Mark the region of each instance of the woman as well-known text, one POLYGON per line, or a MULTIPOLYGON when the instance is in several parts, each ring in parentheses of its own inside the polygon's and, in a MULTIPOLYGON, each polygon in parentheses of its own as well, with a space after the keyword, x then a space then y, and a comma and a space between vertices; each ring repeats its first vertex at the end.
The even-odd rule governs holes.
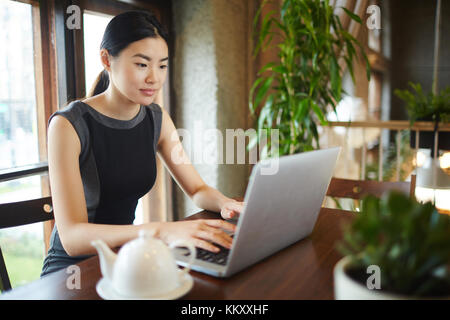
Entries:
POLYGON ((198 247, 212 251, 220 251, 215 243, 227 248, 231 247, 232 239, 224 230, 234 231, 235 226, 221 219, 171 222, 153 222, 140 225, 132 225, 138 199, 150 190, 156 180, 156 151, 160 154, 170 172, 184 191, 200 208, 221 213, 222 219, 232 218, 241 212, 243 204, 227 197, 205 184, 190 162, 172 158, 172 149, 182 150, 182 159, 187 159, 170 116, 154 102, 161 89, 166 78, 168 58, 167 34, 154 16, 144 12, 133 11, 121 14, 112 19, 106 28, 101 45, 100 55, 104 70, 99 76, 90 97, 70 103, 65 109, 57 112, 50 117, 48 133, 48 157, 50 181, 56 225, 52 233, 49 250, 43 266, 42 275, 67 267, 95 253, 95 249, 90 244, 93 239, 102 239, 111 247, 118 247, 138 236, 139 230, 146 229, 167 243, 180 239, 190 240, 198 247))

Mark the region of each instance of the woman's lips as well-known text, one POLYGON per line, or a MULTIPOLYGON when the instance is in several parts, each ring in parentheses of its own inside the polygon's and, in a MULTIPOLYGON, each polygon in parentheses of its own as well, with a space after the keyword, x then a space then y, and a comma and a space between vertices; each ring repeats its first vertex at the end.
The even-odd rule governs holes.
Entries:
POLYGON ((140 90, 144 95, 149 96, 153 96, 155 94, 156 90, 152 89, 140 89, 140 90))

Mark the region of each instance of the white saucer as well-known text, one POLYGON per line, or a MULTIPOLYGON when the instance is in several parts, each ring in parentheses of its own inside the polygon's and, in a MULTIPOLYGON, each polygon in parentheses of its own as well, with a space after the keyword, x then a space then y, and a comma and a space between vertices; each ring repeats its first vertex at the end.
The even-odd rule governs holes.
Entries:
POLYGON ((176 299, 184 295, 192 289, 193 283, 193 278, 188 273, 183 275, 182 270, 178 270, 180 279, 180 285, 175 289, 170 292, 166 293, 156 296, 155 295, 149 296, 138 296, 134 297, 124 296, 116 292, 113 288, 108 280, 104 278, 100 279, 96 286, 96 290, 102 299, 109 300, 171 300, 176 299))

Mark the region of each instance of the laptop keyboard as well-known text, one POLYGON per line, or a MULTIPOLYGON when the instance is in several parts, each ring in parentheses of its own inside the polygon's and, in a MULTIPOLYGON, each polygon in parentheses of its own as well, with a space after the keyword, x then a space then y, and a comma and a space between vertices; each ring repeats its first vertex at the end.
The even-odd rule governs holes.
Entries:
POLYGON ((197 253, 196 258, 200 260, 203 260, 208 262, 217 264, 222 265, 226 265, 227 260, 228 256, 230 250, 219 245, 215 244, 215 246, 219 247, 220 251, 216 253, 204 249, 198 248, 197 249, 197 253))
MULTIPOLYGON (((220 249, 220 251, 216 253, 200 248, 196 247, 196 259, 197 259, 221 265, 226 265, 228 256, 230 251, 230 250, 217 244, 213 244, 220 249)), ((185 252, 187 253, 183 253, 184 256, 188 256, 190 252, 185 252)))
MULTIPOLYGON (((196 259, 205 261, 221 265, 226 265, 228 256, 230 251, 230 249, 228 249, 216 243, 214 245, 220 249, 220 251, 216 253, 200 248, 196 247, 196 259)), ((223 230, 228 234, 233 238, 234 238, 234 233, 232 233, 226 230, 223 230)), ((236 224, 238 219, 234 219, 236 220, 231 222, 232 223, 236 224)), ((184 254, 184 256, 188 256, 190 252, 188 252, 184 254)))

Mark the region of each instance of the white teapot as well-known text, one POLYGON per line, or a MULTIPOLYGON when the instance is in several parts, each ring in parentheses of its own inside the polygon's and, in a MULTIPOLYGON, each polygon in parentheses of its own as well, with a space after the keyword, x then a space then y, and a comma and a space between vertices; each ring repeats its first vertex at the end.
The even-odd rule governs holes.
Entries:
POLYGON ((126 298, 155 297, 159 297, 176 290, 183 278, 189 271, 196 254, 195 246, 189 242, 180 240, 173 243, 168 247, 163 241, 152 237, 150 233, 145 230, 140 230, 138 238, 124 244, 116 255, 101 239, 90 242, 97 250, 99 255, 101 272, 104 278, 115 293, 126 298), (190 261, 186 267, 182 270, 178 268, 171 250, 175 247, 187 247, 190 252, 190 261))

